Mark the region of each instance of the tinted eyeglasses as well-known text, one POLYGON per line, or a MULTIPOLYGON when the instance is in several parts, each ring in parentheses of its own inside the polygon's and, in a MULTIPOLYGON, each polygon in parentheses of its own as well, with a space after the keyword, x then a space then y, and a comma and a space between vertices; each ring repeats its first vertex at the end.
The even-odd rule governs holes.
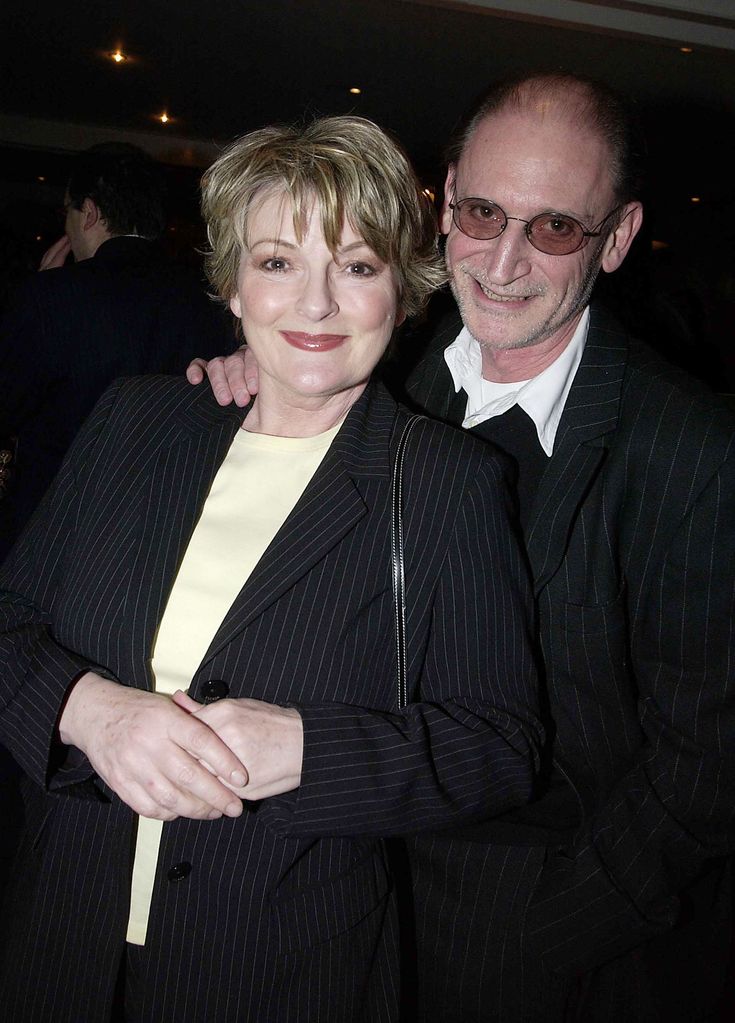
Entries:
POLYGON ((525 233, 529 241, 537 250, 547 254, 558 255, 572 254, 585 246, 591 237, 599 237, 602 233, 602 226, 623 207, 618 206, 605 216, 593 230, 588 230, 577 220, 565 214, 550 211, 539 214, 528 221, 517 217, 509 217, 498 204, 482 198, 468 197, 449 204, 456 227, 467 236, 480 240, 488 240, 501 236, 509 220, 515 220, 525 224, 525 233))

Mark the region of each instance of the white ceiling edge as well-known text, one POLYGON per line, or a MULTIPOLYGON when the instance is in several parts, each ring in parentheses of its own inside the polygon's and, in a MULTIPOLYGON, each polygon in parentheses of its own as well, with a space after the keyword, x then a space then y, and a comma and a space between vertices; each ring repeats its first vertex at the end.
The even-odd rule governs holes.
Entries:
POLYGON ((592 28, 648 37, 680 44, 718 49, 735 50, 735 6, 731 0, 648 0, 644 3, 638 3, 633 0, 623 3, 608 2, 603 0, 506 0, 420 0, 440 6, 484 10, 489 14, 513 14, 542 22, 551 22, 577 28, 592 28), (653 8, 659 8, 661 13, 652 13, 653 8))
POLYGON ((138 146, 163 163, 191 167, 208 167, 222 151, 222 143, 173 135, 163 127, 160 132, 127 130, 114 126, 110 126, 54 121, 0 113, 0 144, 28 148, 63 151, 77 151, 99 143, 114 141, 124 141, 138 146))

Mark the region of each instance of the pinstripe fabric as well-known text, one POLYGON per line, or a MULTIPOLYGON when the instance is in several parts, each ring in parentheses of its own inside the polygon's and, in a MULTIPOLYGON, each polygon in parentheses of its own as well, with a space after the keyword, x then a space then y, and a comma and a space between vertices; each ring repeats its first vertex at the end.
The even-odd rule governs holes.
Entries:
MULTIPOLYGON (((478 819, 522 803, 530 795, 538 738, 535 691, 527 624, 530 595, 520 553, 511 535, 501 468, 483 445, 437 423, 425 422, 411 440, 405 476, 409 679, 414 702, 398 714, 389 549, 390 442, 398 408, 381 388, 369 388, 350 413, 315 476, 231 607, 192 682, 194 697, 209 679, 226 679, 232 694, 298 705, 304 718, 303 782, 296 792, 257 804, 236 821, 174 821, 164 827, 147 945, 131 954, 131 975, 143 978, 136 1020, 379 1021, 397 1018, 396 908, 380 836, 478 819), (169 882, 166 871, 182 861, 193 865, 185 881, 169 882)), ((69 681, 91 664, 126 684, 150 688, 150 640, 211 480, 242 418, 242 411, 218 408, 209 394, 176 380, 145 378, 112 387, 78 438, 55 484, 4 569, 0 655, 0 733, 26 771, 30 826, 18 860, 18 877, 2 915, 4 946, 0 999, 17 1021, 43 1021, 52 1003, 55 1022, 105 1020, 125 928, 131 852, 131 812, 91 776, 89 764, 74 751, 60 764, 53 729, 69 681), (63 913, 64 934, 48 925, 63 913)))
MULTIPOLYGON (((732 852, 735 802, 735 674, 733 660, 735 561, 735 432, 732 414, 707 391, 621 332, 594 307, 588 343, 563 414, 552 458, 540 485, 525 538, 534 579, 553 744, 547 794, 531 805, 441 848, 417 838, 413 849, 420 939, 428 955, 424 980, 426 1020, 552 1021, 566 1016, 583 1020, 693 1020, 706 1018, 723 984, 729 930, 726 920, 712 941, 724 873, 717 858, 732 852), (507 921, 497 930, 499 906, 507 907, 507 921), (528 870, 531 848, 544 855, 528 870), (451 907, 446 892, 449 877, 454 888, 451 907)), ((457 320, 440 333, 410 387, 419 406, 447 418, 454 394, 441 353, 459 330, 457 320)))

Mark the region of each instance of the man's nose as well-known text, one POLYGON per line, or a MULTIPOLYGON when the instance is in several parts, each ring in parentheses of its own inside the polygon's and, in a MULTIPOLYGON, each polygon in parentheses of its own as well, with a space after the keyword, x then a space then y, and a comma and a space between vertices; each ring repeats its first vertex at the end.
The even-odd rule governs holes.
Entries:
POLYGON ((308 274, 304 280, 302 289, 296 304, 297 311, 306 318, 316 321, 324 319, 337 311, 339 307, 336 298, 333 284, 328 273, 314 272, 308 274))
POLYGON ((504 231, 497 237, 484 242, 481 257, 483 268, 489 279, 495 284, 507 284, 528 274, 531 270, 533 249, 525 233, 525 224, 519 221, 508 220, 504 231))

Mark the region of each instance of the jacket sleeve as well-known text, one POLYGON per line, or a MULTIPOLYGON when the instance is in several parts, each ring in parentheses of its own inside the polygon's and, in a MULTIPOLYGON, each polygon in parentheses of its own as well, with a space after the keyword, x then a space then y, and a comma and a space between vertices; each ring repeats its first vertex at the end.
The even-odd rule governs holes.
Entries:
MULTIPOLYGON (((69 687, 85 670, 102 670, 56 642, 51 625, 55 594, 64 570, 65 557, 73 536, 79 510, 79 476, 94 466, 96 442, 106 423, 120 385, 112 385, 102 398, 70 449, 54 482, 0 570, 0 736, 26 773, 44 788, 57 761, 59 745, 55 738, 58 719, 69 687)), ((89 778, 93 772, 86 761, 67 775, 65 781, 71 783, 89 778)))
MULTIPOLYGON (((273 826, 291 835, 398 834, 448 827, 458 822, 486 818, 530 799, 542 734, 537 715, 536 678, 530 640, 530 594, 524 565, 509 517, 508 501, 498 461, 484 452, 481 467, 464 489, 437 578, 414 699, 403 711, 381 712, 365 708, 337 705, 299 707, 304 721, 304 755, 301 787, 288 797, 271 800, 266 811, 273 826)), ((437 553, 423 549, 424 567, 417 565, 414 571, 423 571, 437 553)), ((411 539, 421 548, 423 541, 419 534, 411 539)))
POLYGON ((731 853, 735 847, 735 649, 735 460, 732 452, 700 493, 681 522, 656 567, 643 605, 629 610, 632 634, 630 671, 634 672, 643 741, 634 760, 594 816, 586 818, 573 846, 559 850, 547 864, 530 910, 527 931, 531 944, 553 972, 579 972, 617 956, 645 938, 672 928, 680 913, 679 892, 697 877, 710 859, 731 853))

